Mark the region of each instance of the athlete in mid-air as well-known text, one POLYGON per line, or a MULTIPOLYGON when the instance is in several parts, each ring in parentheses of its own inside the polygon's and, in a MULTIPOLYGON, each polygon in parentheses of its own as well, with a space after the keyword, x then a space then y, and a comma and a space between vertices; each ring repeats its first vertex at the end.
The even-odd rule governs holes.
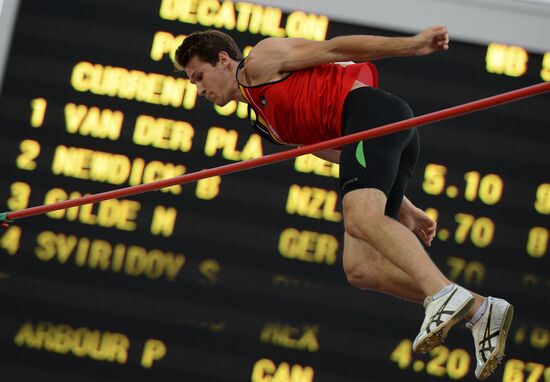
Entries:
MULTIPOLYGON (((413 117, 410 108, 403 100, 377 87, 377 71, 371 60, 395 56, 420 56, 448 49, 449 38, 446 26, 435 26, 410 37, 389 37, 362 35, 336 37, 326 41, 312 41, 296 38, 267 38, 258 43, 245 59, 232 38, 219 31, 211 30, 191 33, 176 51, 176 68, 184 71, 197 88, 199 94, 220 107, 234 100, 248 103, 258 117, 254 127, 261 136, 278 144, 307 145, 413 117)), ((436 223, 405 197, 406 187, 416 164, 419 152, 419 137, 416 128, 344 146, 341 150, 329 150, 315 154, 322 158, 340 164, 340 182, 343 208, 344 234, 343 264, 347 278, 354 287, 382 292, 401 298, 425 303, 425 318, 413 344, 415 352, 425 353, 442 343, 451 327, 464 318, 472 331, 477 361, 475 374, 478 379, 484 379, 491 374, 501 360, 514 309, 506 300, 475 294, 448 280, 430 259, 416 235, 426 246, 430 246, 436 231, 436 223)))

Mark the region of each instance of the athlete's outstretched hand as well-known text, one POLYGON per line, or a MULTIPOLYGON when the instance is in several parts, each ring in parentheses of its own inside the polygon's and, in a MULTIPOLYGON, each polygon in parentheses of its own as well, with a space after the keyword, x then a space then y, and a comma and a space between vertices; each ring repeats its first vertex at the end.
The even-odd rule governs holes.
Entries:
POLYGON ((436 222, 432 219, 422 210, 418 208, 414 208, 414 210, 408 211, 399 215, 400 221, 404 225, 417 235, 422 242, 427 246, 430 247, 436 232, 436 222))
POLYGON ((426 55, 434 52, 446 50, 449 48, 449 36, 447 27, 443 26, 434 26, 426 29, 412 38, 416 41, 416 55, 426 55))

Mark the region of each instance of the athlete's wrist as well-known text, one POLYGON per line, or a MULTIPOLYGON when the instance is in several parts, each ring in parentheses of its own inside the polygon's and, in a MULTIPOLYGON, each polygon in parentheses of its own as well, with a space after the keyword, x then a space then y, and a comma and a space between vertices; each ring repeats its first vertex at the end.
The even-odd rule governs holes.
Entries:
POLYGON ((411 54, 409 55, 414 56, 421 56, 426 55, 426 51, 425 53, 427 42, 424 35, 422 34, 418 34, 409 38, 412 40, 410 42, 411 54))

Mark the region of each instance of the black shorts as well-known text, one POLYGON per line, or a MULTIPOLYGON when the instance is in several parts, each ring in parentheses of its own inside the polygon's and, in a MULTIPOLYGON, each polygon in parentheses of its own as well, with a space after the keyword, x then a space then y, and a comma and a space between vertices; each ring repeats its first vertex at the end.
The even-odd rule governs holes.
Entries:
MULTIPOLYGON (((411 177, 419 155, 419 137, 417 129, 411 129, 347 145, 342 148, 340 162, 340 182, 342 197, 349 191, 365 188, 375 188, 381 190, 386 195, 387 199, 385 214, 392 217, 397 218, 398 214, 407 185, 411 177)), ((383 90, 369 87, 361 87, 350 92, 345 101, 343 111, 343 134, 347 135, 413 117, 410 107, 401 99, 383 90)))

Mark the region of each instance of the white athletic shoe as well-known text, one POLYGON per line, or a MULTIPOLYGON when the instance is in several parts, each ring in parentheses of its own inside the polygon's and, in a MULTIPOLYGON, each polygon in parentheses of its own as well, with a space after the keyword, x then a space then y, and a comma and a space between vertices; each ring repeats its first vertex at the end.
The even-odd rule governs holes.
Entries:
POLYGON ((449 330, 468 313, 474 303, 474 298, 470 292, 460 286, 455 284, 449 292, 442 296, 434 300, 432 296, 428 296, 424 301, 425 313, 425 318, 423 322, 419 333, 413 343, 413 350, 418 353, 427 353, 432 349, 442 344, 446 337, 449 330))
POLYGON ((503 299, 488 297, 487 306, 486 311, 475 325, 467 322, 466 326, 471 329, 474 340, 477 363, 475 371, 475 375, 477 379, 482 380, 488 377, 496 368, 504 356, 505 344, 513 316, 514 307, 503 299))

